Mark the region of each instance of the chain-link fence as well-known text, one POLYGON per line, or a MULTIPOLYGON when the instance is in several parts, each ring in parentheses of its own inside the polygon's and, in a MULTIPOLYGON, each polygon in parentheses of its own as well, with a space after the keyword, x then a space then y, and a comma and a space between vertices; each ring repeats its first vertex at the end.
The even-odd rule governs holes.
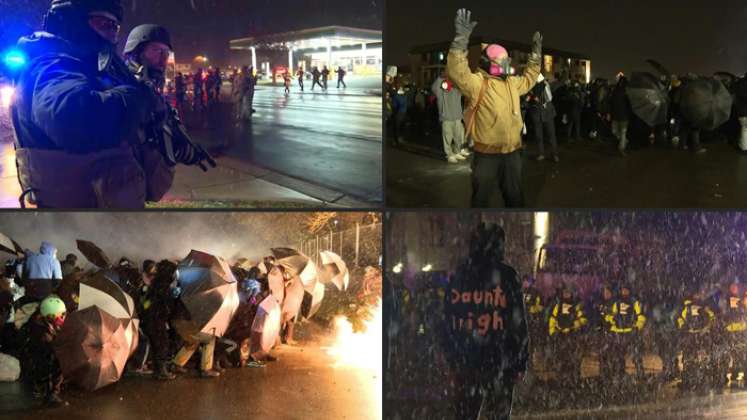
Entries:
POLYGON ((298 249, 314 260, 317 265, 321 264, 320 251, 331 251, 341 256, 351 271, 361 267, 378 266, 381 253, 382 239, 382 223, 375 223, 366 225, 356 224, 356 228, 336 232, 330 231, 326 233, 320 233, 302 243, 298 249))

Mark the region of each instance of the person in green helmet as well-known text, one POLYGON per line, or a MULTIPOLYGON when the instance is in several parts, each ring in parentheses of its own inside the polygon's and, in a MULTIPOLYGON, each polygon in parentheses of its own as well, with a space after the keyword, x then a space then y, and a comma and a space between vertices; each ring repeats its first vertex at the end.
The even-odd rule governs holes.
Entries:
POLYGON ((32 319, 23 326, 20 332, 22 338, 21 353, 22 376, 34 387, 35 395, 43 397, 49 406, 58 406, 65 403, 59 396, 63 378, 59 363, 55 355, 52 344, 64 323, 66 315, 66 308, 64 302, 56 295, 51 295, 42 300, 36 312, 32 315, 32 319))

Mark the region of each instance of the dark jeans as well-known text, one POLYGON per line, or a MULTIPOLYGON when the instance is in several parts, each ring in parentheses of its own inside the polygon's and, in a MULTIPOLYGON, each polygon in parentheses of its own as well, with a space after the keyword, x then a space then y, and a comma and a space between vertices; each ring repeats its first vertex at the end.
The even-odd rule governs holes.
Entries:
POLYGON ((149 352, 153 362, 154 369, 158 371, 163 367, 165 367, 170 358, 171 353, 170 348, 169 332, 167 328, 167 323, 163 320, 146 318, 143 326, 143 330, 148 339, 149 345, 149 352))
POLYGON ((501 193, 505 207, 513 208, 525 206, 521 182, 522 166, 521 154, 519 150, 506 154, 486 154, 475 152, 472 164, 472 194, 471 207, 476 208, 490 207, 490 198, 497 189, 501 193))
POLYGON ((340 86, 341 83, 345 89, 346 87, 346 85, 343 79, 341 78, 339 78, 337 82, 337 88, 341 87, 340 86))
POLYGON ((625 368, 626 355, 631 353, 636 370, 636 376, 641 379, 644 374, 641 348, 642 344, 640 343, 639 336, 634 333, 626 333, 624 334, 614 334, 613 336, 615 345, 613 350, 610 355, 612 364, 612 373, 618 378, 622 378, 626 375, 625 368))
POLYGON ((581 139, 581 110, 572 110, 568 112, 568 117, 567 136, 572 139, 581 139))
POLYGON ((539 110, 530 109, 528 113, 530 121, 532 138, 533 137, 537 142, 539 150, 539 155, 544 155, 544 141, 547 140, 550 144, 552 148, 552 152, 554 156, 558 156, 557 144, 555 130, 554 120, 546 121, 543 122, 541 116, 541 111, 539 110))
POLYGON ((312 85, 311 90, 314 90, 314 88, 317 84, 321 89, 324 89, 324 86, 320 83, 318 79, 314 79, 312 82, 312 85))
POLYGON ((681 128, 681 140, 684 141, 684 145, 690 147, 692 151, 696 152, 702 148, 700 141, 700 130, 696 128, 690 126, 684 123, 681 128))
POLYGON ((455 393, 455 398, 454 405, 456 409, 456 418, 469 420, 481 418, 493 420, 502 419, 509 419, 511 414, 514 385, 497 377, 495 382, 484 384, 474 383, 475 378, 472 376, 458 378, 455 393))

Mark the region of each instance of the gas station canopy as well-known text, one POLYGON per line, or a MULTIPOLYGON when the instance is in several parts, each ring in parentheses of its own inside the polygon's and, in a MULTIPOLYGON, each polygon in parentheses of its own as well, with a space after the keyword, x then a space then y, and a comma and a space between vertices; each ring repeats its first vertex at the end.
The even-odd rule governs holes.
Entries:
POLYGON ((234 50, 248 50, 253 48, 258 49, 284 50, 291 49, 300 53, 322 50, 329 48, 336 50, 358 47, 362 44, 376 44, 382 42, 382 31, 341 26, 326 26, 295 31, 236 39, 230 41, 230 48, 234 50))

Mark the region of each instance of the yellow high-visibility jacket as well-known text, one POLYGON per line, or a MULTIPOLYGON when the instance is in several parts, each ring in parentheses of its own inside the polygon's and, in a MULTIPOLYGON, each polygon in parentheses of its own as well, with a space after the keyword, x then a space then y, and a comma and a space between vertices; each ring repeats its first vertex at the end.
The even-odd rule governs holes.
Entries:
POLYGON ((642 331, 646 322, 646 318, 642 311, 641 305, 639 301, 635 299, 633 305, 618 301, 613 303, 610 313, 605 316, 605 320, 609 325, 610 332, 617 333, 630 333, 635 330, 642 331), (632 309, 635 316, 635 322, 634 326, 626 326, 620 325, 616 322, 618 315, 628 315, 627 312, 632 309))
POLYGON ((731 333, 740 332, 747 330, 747 316, 744 314, 747 313, 747 299, 740 296, 734 296, 728 295, 726 298, 728 307, 724 309, 725 316, 728 320, 725 324, 726 331, 731 333), (740 315, 740 309, 742 310, 740 315))
POLYGON ((681 330, 685 330, 689 333, 700 333, 709 331, 714 323, 715 319, 715 314, 708 306, 696 303, 689 299, 686 299, 683 304, 683 308, 677 320, 677 327, 681 330), (689 325, 692 319, 697 316, 701 316, 701 310, 705 315, 705 325, 698 327, 700 328, 689 325))
POLYGON ((551 312, 549 320, 549 335, 552 336, 557 333, 566 334, 577 331, 587 323, 587 320, 582 307, 580 303, 573 305, 561 302, 557 302, 554 306, 551 312), (563 325, 561 317, 568 316, 573 318, 572 325, 563 325))
POLYGON ((544 309, 541 302, 541 298, 539 295, 526 293, 524 295, 526 309, 529 314, 534 315, 541 313, 544 309))

